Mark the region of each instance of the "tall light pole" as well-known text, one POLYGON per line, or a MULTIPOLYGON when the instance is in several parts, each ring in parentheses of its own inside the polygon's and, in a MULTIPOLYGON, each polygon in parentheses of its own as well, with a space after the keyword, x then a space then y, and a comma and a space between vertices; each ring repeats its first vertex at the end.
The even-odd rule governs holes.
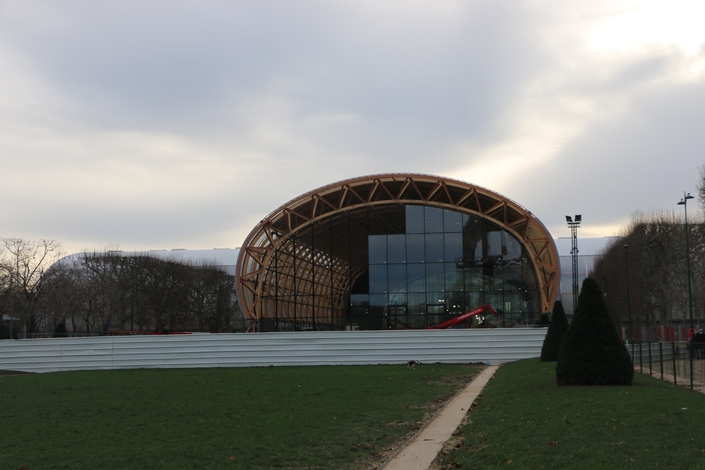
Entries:
POLYGON ((132 280, 131 293, 131 306, 130 327, 130 335, 134 330, 134 309, 135 287, 135 273, 138 269, 138 266, 132 263, 131 262, 128 266, 131 272, 132 276, 131 275, 132 280))
POLYGON ((570 216, 566 216, 566 222, 571 230, 572 246, 571 250, 572 260, 572 283, 573 305, 573 315, 577 313, 579 288, 578 285, 578 253, 577 230, 581 222, 581 215, 575 215, 575 221, 570 216))
POLYGON ((628 327, 629 329, 628 340, 631 345, 633 343, 632 338, 632 320, 630 304, 629 278, 628 261, 628 251, 629 245, 624 243, 623 247, 625 255, 625 262, 626 284, 627 301, 628 313, 628 327))
MULTIPOLYGON (((692 304, 692 296, 691 281, 690 264, 688 223, 687 212, 687 200, 695 198, 689 194, 684 192, 684 197, 676 204, 684 206, 685 218, 685 228, 686 250, 687 278, 689 303, 689 317, 690 321, 689 338, 690 340, 690 332, 694 331, 693 311, 692 304)), ((693 390, 693 364, 692 343, 689 351, 690 361, 690 386, 693 390)))

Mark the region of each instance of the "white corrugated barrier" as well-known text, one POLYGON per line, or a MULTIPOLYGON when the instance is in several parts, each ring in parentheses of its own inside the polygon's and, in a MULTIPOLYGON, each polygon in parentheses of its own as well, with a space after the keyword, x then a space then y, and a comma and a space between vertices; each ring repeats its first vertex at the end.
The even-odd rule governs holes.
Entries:
POLYGON ((366 364, 402 364, 412 359, 426 363, 460 363, 477 362, 497 364, 539 356, 547 328, 500 328, 495 329, 299 332, 220 334, 198 334, 151 336, 115 336, 10 340, 0 341, 0 369, 30 372, 103 369, 220 367, 339 365, 366 364))

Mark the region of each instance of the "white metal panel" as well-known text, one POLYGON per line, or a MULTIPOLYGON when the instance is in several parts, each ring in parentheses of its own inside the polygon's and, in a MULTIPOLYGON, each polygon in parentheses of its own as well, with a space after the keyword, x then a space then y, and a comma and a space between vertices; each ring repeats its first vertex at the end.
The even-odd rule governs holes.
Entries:
POLYGON ((390 331, 289 332, 245 334, 206 334, 147 336, 113 336, 78 338, 59 338, 0 341, 0 369, 33 372, 45 372, 67 370, 149 368, 233 367, 302 365, 402 364, 412 359, 426 363, 464 363, 479 362, 497 364, 539 356, 547 328, 516 328, 510 329, 406 330, 390 331))

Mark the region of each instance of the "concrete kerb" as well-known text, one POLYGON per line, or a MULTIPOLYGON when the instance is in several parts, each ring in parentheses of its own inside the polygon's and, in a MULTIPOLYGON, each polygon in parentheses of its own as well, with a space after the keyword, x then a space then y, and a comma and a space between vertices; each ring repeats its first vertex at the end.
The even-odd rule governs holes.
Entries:
POLYGON ((461 391, 444 405, 430 420, 380 466, 378 470, 427 470, 442 448, 445 442, 450 438, 461 423, 474 401, 497 370, 499 366, 488 366, 461 391))

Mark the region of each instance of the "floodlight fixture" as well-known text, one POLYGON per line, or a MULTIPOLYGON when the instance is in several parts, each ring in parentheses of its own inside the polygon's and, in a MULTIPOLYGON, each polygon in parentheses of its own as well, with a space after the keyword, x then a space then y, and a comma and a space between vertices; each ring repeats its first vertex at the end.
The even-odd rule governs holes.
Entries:
POLYGON ((582 219, 582 215, 576 215, 573 217, 566 215, 566 221, 569 227, 574 227, 580 225, 582 219))

